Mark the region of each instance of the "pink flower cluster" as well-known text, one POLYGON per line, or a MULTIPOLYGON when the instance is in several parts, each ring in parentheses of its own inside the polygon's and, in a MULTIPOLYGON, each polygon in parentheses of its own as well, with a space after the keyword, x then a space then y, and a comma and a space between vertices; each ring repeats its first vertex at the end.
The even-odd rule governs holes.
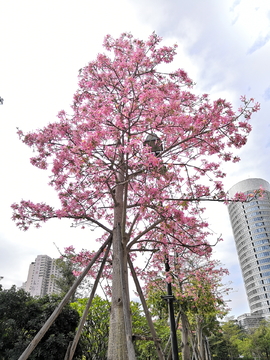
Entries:
MULTIPOLYGON (((238 161, 231 149, 243 147, 251 129, 249 122, 252 113, 258 111, 259 105, 252 106, 252 100, 242 99, 243 105, 238 113, 233 110, 231 104, 222 99, 211 102, 206 94, 199 96, 191 92, 193 83, 183 69, 167 73, 159 70, 159 64, 172 62, 177 47, 160 46, 161 38, 154 33, 145 41, 134 39, 132 35, 124 33, 117 40, 107 35, 103 45, 110 54, 101 54, 80 71, 78 89, 75 94, 70 117, 64 110, 59 112, 57 120, 42 129, 26 134, 18 129, 19 138, 36 152, 31 162, 35 167, 51 170, 50 184, 57 192, 61 206, 57 209, 45 204, 26 201, 12 205, 13 219, 19 228, 26 230, 33 224, 37 227, 51 218, 69 218, 75 226, 101 228, 105 234, 112 233, 116 223, 116 214, 120 217, 126 251, 131 254, 150 251, 154 254, 153 261, 159 270, 165 255, 185 248, 201 256, 209 256, 211 252, 207 239, 208 235, 207 224, 201 217, 203 212, 202 201, 229 201, 221 182, 225 175, 220 168, 222 161, 238 161), (145 141, 154 136, 158 140, 154 145, 145 141)), ((74 257, 74 261, 83 265, 92 255, 86 252, 74 257)), ((246 197, 239 193, 234 200, 245 201, 246 197)), ((112 266, 108 265, 108 275, 112 266)))

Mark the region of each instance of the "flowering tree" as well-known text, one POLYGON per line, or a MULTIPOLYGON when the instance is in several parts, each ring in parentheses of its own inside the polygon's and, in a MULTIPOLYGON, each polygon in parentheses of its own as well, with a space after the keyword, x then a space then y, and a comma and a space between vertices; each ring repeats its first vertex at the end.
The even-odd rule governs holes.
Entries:
POLYGON ((185 310, 185 314, 182 313, 181 319, 182 325, 182 334, 184 333, 186 324, 186 315, 190 318, 191 327, 196 331, 196 343, 202 359, 205 359, 205 348, 203 339, 203 335, 209 335, 218 325, 217 317, 221 318, 225 316, 228 311, 228 309, 222 297, 223 293, 227 290, 222 286, 221 279, 224 274, 226 274, 226 270, 220 268, 216 268, 217 263, 214 262, 196 271, 190 279, 189 285, 184 286, 184 291, 181 293, 177 293, 180 299, 181 305, 185 310))
MULTIPOLYGON (((182 356, 183 360, 189 360, 191 357, 189 344, 193 342, 192 348, 195 342, 191 335, 191 328, 196 334, 196 342, 201 359, 204 359, 203 331, 206 327, 212 330, 217 324, 217 317, 223 318, 228 310, 222 296, 230 290, 222 285, 222 278, 228 274, 228 270, 221 267, 219 261, 212 260, 208 252, 203 256, 199 256, 191 252, 190 249, 184 248, 180 249, 178 248, 171 255, 167 254, 166 256, 170 264, 170 271, 166 272, 160 268, 160 262, 159 253, 154 254, 152 261, 152 269, 148 268, 142 275, 145 283, 145 290, 148 303, 155 308, 163 308, 162 300, 159 300, 159 304, 157 307, 157 300, 161 294, 166 292, 166 281, 171 283, 174 289, 175 298, 180 308, 181 336, 181 340, 182 356)), ((158 311, 154 309, 154 315, 158 315, 158 311)))
POLYGON ((25 134, 19 129, 18 134, 24 143, 36 150, 37 154, 30 160, 33 165, 42 169, 49 168, 52 173, 50 183, 58 194, 61 204, 58 210, 45 203, 34 204, 30 201, 23 201, 19 204, 13 204, 13 219, 21 229, 27 230, 32 223, 36 227, 52 218, 70 218, 75 225, 97 227, 104 229, 104 236, 99 240, 103 242, 110 235, 113 239, 113 260, 111 321, 108 359, 126 359, 127 355, 122 296, 119 275, 122 258, 125 275, 127 271, 127 261, 129 254, 135 255, 136 251, 158 251, 165 255, 169 248, 186 247, 201 255, 208 251, 206 223, 198 218, 202 211, 198 203, 204 200, 214 200, 227 201, 221 180, 225 175, 220 169, 220 161, 239 161, 229 150, 233 147, 239 148, 244 145, 251 128, 248 122, 253 112, 259 109, 259 105, 251 106, 251 102, 242 97, 243 104, 238 113, 234 112, 231 105, 222 98, 210 103, 207 95, 197 96, 190 91, 194 84, 183 70, 165 73, 159 71, 159 64, 172 62, 176 51, 176 44, 172 47, 160 46, 161 38, 153 33, 147 41, 136 40, 129 34, 122 34, 118 40, 106 35, 104 46, 109 55, 99 54, 96 59, 80 71, 78 91, 74 94, 73 113, 70 117, 64 110, 60 112, 57 121, 35 132, 25 134))

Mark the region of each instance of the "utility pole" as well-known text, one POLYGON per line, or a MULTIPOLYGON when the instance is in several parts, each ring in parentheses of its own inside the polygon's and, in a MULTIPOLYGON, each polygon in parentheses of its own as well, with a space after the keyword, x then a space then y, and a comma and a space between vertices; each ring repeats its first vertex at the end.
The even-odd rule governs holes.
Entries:
MULTIPOLYGON (((167 301, 168 303, 169 309, 170 329, 171 340, 172 352, 172 359, 175 360, 179 360, 178 352, 177 337, 176 330, 176 326, 174 314, 173 302, 175 301, 175 297, 172 293, 172 288, 171 283, 167 283, 167 294, 166 296, 162 296, 162 299, 167 301)), ((170 269, 168 257, 165 260, 165 272, 169 272, 170 269)))

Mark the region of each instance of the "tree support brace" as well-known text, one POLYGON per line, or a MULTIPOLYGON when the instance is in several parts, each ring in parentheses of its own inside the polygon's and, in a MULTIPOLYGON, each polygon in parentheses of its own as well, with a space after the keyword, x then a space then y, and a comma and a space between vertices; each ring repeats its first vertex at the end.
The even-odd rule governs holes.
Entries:
POLYGON ((72 344, 71 348, 69 348, 67 352, 68 356, 67 355, 67 360, 72 360, 75 351, 85 322, 91 305, 93 299, 103 270, 110 250, 111 245, 111 241, 108 245, 101 264, 98 274, 95 281, 88 301, 84 311, 81 319, 75 336, 72 344))
POLYGON ((30 355, 45 334, 61 312, 63 308, 68 302, 70 298, 76 290, 95 262, 112 239, 112 235, 109 235, 108 239, 104 243, 100 248, 87 266, 82 273, 76 280, 70 289, 57 307, 31 342, 19 358, 18 360, 27 360, 30 355))
POLYGON ((129 255, 127 257, 128 262, 136 288, 140 298, 145 314, 151 333, 152 336, 155 344, 156 350, 159 360, 165 360, 164 356, 161 349, 157 336, 151 317, 147 306, 145 298, 144 298, 142 290, 139 282, 134 268, 129 255))

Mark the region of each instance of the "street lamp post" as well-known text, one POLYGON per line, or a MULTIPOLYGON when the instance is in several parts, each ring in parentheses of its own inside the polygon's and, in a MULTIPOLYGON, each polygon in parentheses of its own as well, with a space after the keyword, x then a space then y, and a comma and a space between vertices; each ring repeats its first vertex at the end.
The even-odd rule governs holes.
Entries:
POLYGON ((151 147, 151 152, 156 154, 154 155, 157 156, 163 151, 163 147, 162 143, 160 139, 157 135, 153 134, 149 134, 143 144, 151 147))
MULTIPOLYGON (((167 283, 167 295, 163 296, 161 296, 164 301, 165 299, 168 303, 169 310, 170 328, 171 343, 172 349, 172 359, 175 360, 179 360, 178 351, 177 337, 176 330, 176 326, 174 314, 173 302, 175 301, 175 297, 172 293, 172 288, 171 283, 167 283)), ((170 269, 169 262, 168 258, 166 258, 165 263, 165 272, 169 272, 170 269)))
MULTIPOLYGON (((172 293, 172 288, 171 283, 167 283, 167 295, 161 297, 168 302, 169 310, 170 326, 170 330, 172 349, 172 359, 175 360, 179 360, 178 351, 177 339, 176 328, 174 313, 173 302, 175 301, 175 297, 172 293)), ((159 154, 163 151, 163 147, 161 139, 156 135, 154 134, 149 134, 144 142, 144 145, 147 145, 151 147, 151 152, 156 154, 155 155, 155 156, 159 156, 159 154)), ((170 270, 168 257, 167 259, 166 257, 165 264, 165 269, 167 273, 170 270)), ((167 171, 166 170, 165 166, 164 169, 160 169, 164 171, 167 171)))

